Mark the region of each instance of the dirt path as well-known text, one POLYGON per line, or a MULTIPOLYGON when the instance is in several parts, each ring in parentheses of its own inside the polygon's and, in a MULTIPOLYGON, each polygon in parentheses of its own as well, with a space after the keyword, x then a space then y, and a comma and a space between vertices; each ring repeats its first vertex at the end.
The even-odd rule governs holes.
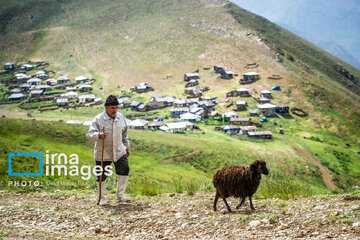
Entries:
POLYGON ((300 147, 300 146, 289 140, 288 141, 294 149, 295 150, 302 156, 309 160, 312 164, 318 167, 321 173, 323 180, 324 183, 328 189, 333 191, 338 189, 336 185, 333 183, 332 178, 328 169, 324 166, 317 160, 307 151, 300 147))
POLYGON ((342 196, 325 196, 294 200, 267 199, 254 201, 255 211, 250 211, 248 204, 238 210, 234 209, 239 199, 227 199, 234 212, 228 213, 222 201, 218 202, 218 212, 212 210, 213 193, 198 193, 193 196, 189 196, 182 194, 165 194, 153 197, 137 197, 130 203, 116 203, 114 194, 108 195, 111 204, 104 206, 97 206, 93 197, 96 193, 87 194, 75 194, 68 192, 42 193, 38 196, 15 194, 0 190, 0 235, 5 239, 130 239, 293 239, 360 239, 360 202, 359 198, 347 200, 342 196))

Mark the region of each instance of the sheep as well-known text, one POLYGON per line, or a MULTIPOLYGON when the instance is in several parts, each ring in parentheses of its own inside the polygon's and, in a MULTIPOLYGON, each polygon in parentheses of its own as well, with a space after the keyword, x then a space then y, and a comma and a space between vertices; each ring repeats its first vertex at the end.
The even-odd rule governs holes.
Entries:
POLYGON ((232 212, 226 200, 229 196, 238 197, 242 200, 236 207, 237 210, 244 202, 247 196, 249 196, 251 210, 255 210, 255 209, 252 203, 252 196, 257 190, 260 183, 261 178, 261 174, 267 175, 270 173, 266 167, 266 162, 263 160, 256 160, 251 164, 247 167, 241 166, 227 166, 219 169, 213 177, 213 184, 216 189, 216 193, 213 207, 216 212, 216 207, 219 196, 223 199, 227 208, 229 212, 232 212))

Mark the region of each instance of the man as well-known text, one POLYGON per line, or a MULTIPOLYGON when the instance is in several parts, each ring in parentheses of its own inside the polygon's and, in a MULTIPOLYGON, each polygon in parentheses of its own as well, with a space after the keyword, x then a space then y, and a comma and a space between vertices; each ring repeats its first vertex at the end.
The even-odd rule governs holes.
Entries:
POLYGON ((102 180, 100 184, 100 175, 96 179, 98 188, 99 190, 101 184, 101 194, 100 205, 108 204, 105 197, 106 189, 106 182, 105 167, 111 165, 112 161, 115 166, 115 171, 118 176, 117 189, 117 201, 128 201, 131 199, 124 195, 128 178, 129 170, 128 160, 130 143, 128 137, 128 129, 125 118, 121 113, 117 112, 119 103, 116 96, 112 95, 109 95, 106 100, 105 105, 105 110, 94 118, 86 136, 88 140, 95 142, 94 151, 94 156, 96 163, 96 165, 101 166, 102 143, 102 139, 104 139, 103 169, 102 174, 102 180), (103 134, 103 127, 105 127, 105 130, 103 134))

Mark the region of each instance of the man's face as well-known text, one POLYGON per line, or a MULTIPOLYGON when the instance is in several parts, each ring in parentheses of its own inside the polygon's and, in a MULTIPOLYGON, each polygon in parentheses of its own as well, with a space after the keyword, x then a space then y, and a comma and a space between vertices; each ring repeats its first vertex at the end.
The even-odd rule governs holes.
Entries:
POLYGON ((105 107, 107 114, 114 118, 116 115, 118 107, 119 106, 116 105, 112 106, 105 106, 105 107))

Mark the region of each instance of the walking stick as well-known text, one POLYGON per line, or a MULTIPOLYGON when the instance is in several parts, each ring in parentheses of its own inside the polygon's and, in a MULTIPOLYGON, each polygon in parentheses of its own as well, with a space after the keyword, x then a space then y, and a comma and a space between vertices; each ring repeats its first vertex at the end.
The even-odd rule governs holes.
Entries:
MULTIPOLYGON (((101 173, 99 181, 99 198, 97 204, 98 205, 99 205, 101 198, 101 190, 103 170, 103 161, 104 145, 104 138, 102 138, 102 145, 101 160, 101 173)), ((105 127, 103 127, 103 131, 101 132, 105 133, 105 127)))

